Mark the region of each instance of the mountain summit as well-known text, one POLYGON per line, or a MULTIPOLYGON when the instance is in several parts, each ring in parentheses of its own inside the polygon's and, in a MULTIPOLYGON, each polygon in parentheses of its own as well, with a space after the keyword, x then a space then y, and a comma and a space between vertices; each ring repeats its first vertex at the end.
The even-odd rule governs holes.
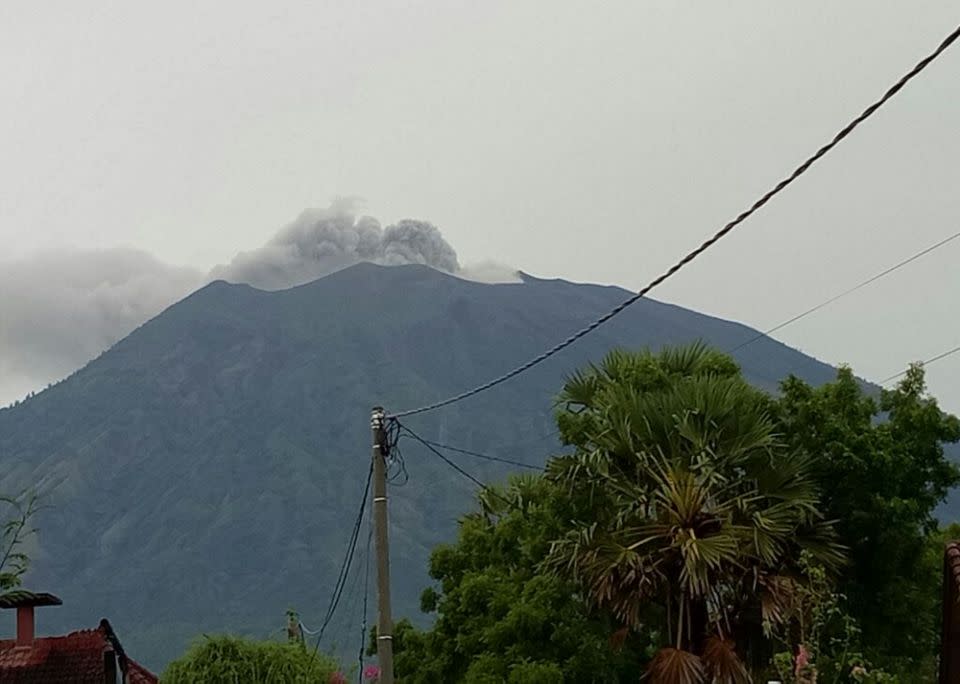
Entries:
MULTIPOLYGON (((398 411, 448 396, 506 371, 570 334, 630 295, 623 289, 522 276, 522 283, 489 285, 468 281, 422 266, 385 267, 362 263, 293 289, 269 292, 218 280, 175 304, 65 380, 13 408, 0 411, 1 492, 38 486, 50 508, 42 513, 29 584, 54 590, 65 602, 49 631, 110 616, 127 645, 158 670, 197 634, 234 630, 264 638, 280 630, 286 609, 294 606, 311 628, 322 620, 360 501, 369 460, 369 409, 376 404, 398 411)), ((616 347, 653 347, 702 340, 721 349, 731 349, 756 334, 753 329, 652 300, 644 300, 549 361, 491 391, 439 411, 411 418, 410 426, 427 438, 540 466, 558 447, 552 434, 552 400, 566 373, 616 347)), ((474 486, 429 453, 402 442, 409 482, 391 490, 391 552, 396 616, 416 616, 431 546, 453 538, 457 517, 470 507, 474 486)), ((769 390, 790 372, 817 384, 833 377, 833 368, 765 338, 736 352, 747 379, 769 390)), ((353 652, 359 639, 358 588, 351 583, 329 632, 332 642, 353 652)), ((483 481, 500 481, 512 471, 510 465, 453 458, 483 481)), ((357 555, 365 553, 366 526, 357 555)))

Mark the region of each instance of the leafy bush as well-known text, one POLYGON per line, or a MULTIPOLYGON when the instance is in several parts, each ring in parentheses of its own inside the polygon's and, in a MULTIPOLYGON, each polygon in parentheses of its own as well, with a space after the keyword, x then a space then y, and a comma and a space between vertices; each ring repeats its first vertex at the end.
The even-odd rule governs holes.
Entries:
POLYGON ((336 662, 330 657, 307 650, 302 645, 265 641, 257 641, 231 636, 213 636, 200 639, 179 659, 170 664, 160 680, 165 684, 308 684, 327 683, 338 669, 336 662))

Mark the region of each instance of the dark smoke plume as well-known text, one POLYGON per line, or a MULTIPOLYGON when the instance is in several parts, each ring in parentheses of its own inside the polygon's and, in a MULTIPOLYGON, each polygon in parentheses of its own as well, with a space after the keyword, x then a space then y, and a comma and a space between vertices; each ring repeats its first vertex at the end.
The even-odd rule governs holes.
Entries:
POLYGON ((216 267, 211 272, 211 278, 244 283, 263 289, 275 290, 300 285, 351 265, 365 261, 386 265, 423 264, 455 275, 461 271, 456 253, 436 227, 426 221, 404 220, 383 229, 373 217, 357 215, 354 202, 338 201, 327 209, 307 209, 292 223, 279 231, 266 245, 255 250, 239 253, 229 264, 216 267))

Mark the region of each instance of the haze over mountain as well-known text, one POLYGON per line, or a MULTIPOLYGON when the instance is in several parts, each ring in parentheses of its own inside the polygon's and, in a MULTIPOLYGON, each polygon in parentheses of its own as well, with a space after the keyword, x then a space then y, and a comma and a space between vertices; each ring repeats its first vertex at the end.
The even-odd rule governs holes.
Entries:
MULTIPOLYGON (((376 403, 396 411, 446 396, 506 370, 569 334, 629 295, 623 289, 525 277, 521 283, 481 284, 420 265, 389 267, 363 263, 291 289, 267 291, 216 280, 159 314, 72 376, 15 407, 0 410, 0 492, 38 486, 51 508, 40 515, 27 586, 61 595, 65 605, 39 613, 41 631, 70 629, 108 617, 137 657, 158 670, 196 634, 232 630, 265 637, 282 627, 286 608, 294 606, 310 628, 321 622, 358 506, 369 461, 369 409, 376 403)), ((424 437, 537 465, 558 448, 552 437, 551 400, 568 372, 616 347, 657 347, 700 340, 728 350, 756 334, 747 327, 652 300, 642 300, 562 354, 488 393, 408 422, 424 437)), ((434 457, 406 441, 401 444, 410 481, 391 490, 391 543, 395 615, 416 617, 430 548, 453 537, 457 517, 471 506, 474 486, 434 457)), ((735 352, 748 380, 771 391, 790 372, 817 384, 833 377, 833 368, 765 338, 735 352)), ((358 642, 357 587, 351 583, 327 642, 354 652, 358 642)), ((453 458, 482 481, 498 481, 512 471, 507 465, 453 458)))
POLYGON ((273 291, 300 285, 361 261, 388 265, 425 264, 442 271, 485 282, 516 282, 516 270, 492 262, 462 266, 456 252, 433 223, 405 218, 382 229, 379 220, 362 214, 360 199, 340 197, 324 208, 308 208, 260 247, 237 253, 228 263, 215 266, 207 275, 193 268, 172 266, 141 250, 125 248, 99 249, 59 248, 8 262, 0 257, 0 327, 0 404, 12 402, 75 370, 165 308, 207 282, 217 278, 273 291))

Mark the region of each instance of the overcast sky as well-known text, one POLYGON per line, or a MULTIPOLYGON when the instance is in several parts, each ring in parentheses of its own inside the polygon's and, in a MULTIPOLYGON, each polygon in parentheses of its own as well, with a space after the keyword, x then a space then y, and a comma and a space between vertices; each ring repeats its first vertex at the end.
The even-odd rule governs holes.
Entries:
MULTIPOLYGON (((368 1, 306 2, 99 2, 3 0, 0 7, 0 274, 7 306, 0 304, 0 340, 33 334, 8 307, 13 298, 73 316, 69 288, 90 286, 90 267, 63 267, 73 254, 86 265, 96 250, 122 246, 148 253, 137 255, 137 286, 152 291, 143 311, 161 309, 163 298, 183 295, 210 268, 263 245, 306 207, 325 207, 336 196, 359 196, 384 226, 405 218, 425 219, 439 227, 463 263, 496 260, 538 275, 638 288, 750 203, 880 94, 960 23, 956 2, 809 1, 669 2, 368 1)), ((960 229, 960 46, 955 46, 849 140, 722 244, 655 293, 656 298, 767 328, 960 229)), ((878 379, 960 344, 960 240, 778 334, 784 341, 831 363, 849 362, 860 375, 878 379)), ((960 412, 960 354, 928 368, 930 384, 946 408, 960 412)), ((3 404, 63 368, 46 365, 35 374, 8 359, 0 390, 3 404)), ((109 318, 121 306, 131 322, 144 313, 127 301, 136 287, 97 300, 93 319, 109 318)), ((58 335, 39 325, 36 335, 58 335)))

